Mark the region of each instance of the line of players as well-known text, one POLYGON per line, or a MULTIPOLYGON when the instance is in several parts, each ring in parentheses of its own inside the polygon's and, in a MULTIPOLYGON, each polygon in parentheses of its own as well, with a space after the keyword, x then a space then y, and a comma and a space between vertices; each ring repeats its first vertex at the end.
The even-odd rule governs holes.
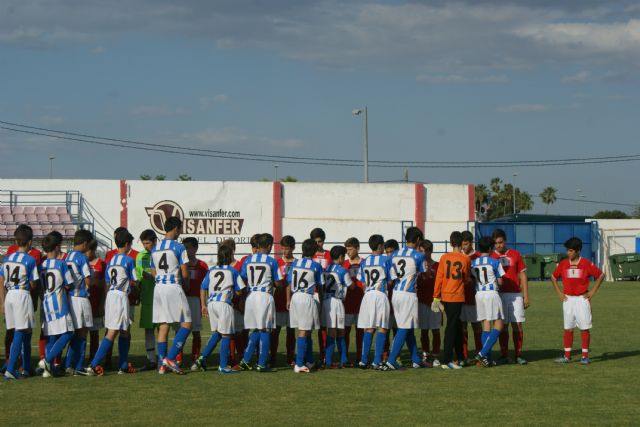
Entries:
MULTIPOLYGON (((524 310, 529 304, 524 262, 516 250, 506 248, 506 234, 500 230, 478 242, 478 251, 473 251, 473 236, 468 232, 453 232, 449 240, 453 251, 442 256, 439 264, 432 259, 433 246, 416 226, 407 230, 404 248, 375 234, 368 241, 372 254, 364 260, 359 257, 359 240, 352 238, 328 251, 323 248, 325 233, 315 228, 302 244, 302 259, 294 259, 295 240, 290 235, 281 239, 282 256, 276 260, 270 256, 274 238, 266 233, 251 238, 253 254, 239 261, 234 258, 235 246, 232 239, 219 244, 217 264, 210 268, 196 257, 198 242, 193 237, 177 242, 182 224, 178 218, 169 218, 165 225, 165 239, 159 242, 153 230, 145 230, 140 237, 145 250, 139 253, 132 250, 133 236, 123 227, 114 232, 117 249, 108 253, 105 264, 95 256, 96 243, 90 233, 79 229, 74 239, 74 250, 68 254, 60 253, 61 237, 54 232, 42 241, 47 258, 39 268, 31 244, 32 234, 27 226, 18 227, 15 234, 17 247, 9 251, 0 275, 8 291, 4 303, 10 346, 5 378, 18 378, 17 363, 21 357, 23 372, 29 373, 31 330, 34 320, 30 287, 39 289, 43 321, 40 357, 44 377, 53 376, 62 351, 68 346, 64 367, 68 373, 79 375, 103 375, 102 361, 108 357, 117 335, 119 354, 118 373, 136 372, 128 361, 133 305, 142 302, 140 327, 144 327, 148 369, 181 374, 180 353, 189 334, 193 332, 191 370, 206 370, 206 360, 220 342, 220 373, 233 373, 243 370, 267 371, 275 365, 280 329, 286 328, 287 360, 298 374, 318 367, 335 368, 353 366, 386 370, 401 369, 399 354, 406 343, 414 368, 438 366, 447 369, 458 369, 473 362, 492 367, 491 348, 500 338, 502 363, 508 363, 506 326, 511 322, 517 364, 527 364, 522 357, 524 310), (201 315, 210 319, 212 335, 204 349, 200 349, 201 315), (357 358, 355 365, 347 360, 348 338, 355 325, 357 358), (467 324, 472 324, 476 353, 475 361, 468 356, 467 324), (320 364, 314 361, 311 332, 318 329, 320 364), (439 359, 442 312, 447 316, 442 363, 439 359), (87 330, 92 329, 89 366, 84 368, 87 330), (413 328, 421 328, 422 353, 419 357, 413 328), (98 347, 97 343, 103 310, 106 333, 98 347), (177 329, 173 345, 168 349, 168 336, 171 325, 177 329), (253 367, 250 361, 257 350, 259 362, 253 367), (375 336, 374 360, 368 363, 375 336), (337 349, 339 362, 332 362, 337 349), (390 344, 390 330, 395 332, 390 344)), ((580 241, 572 238, 567 244, 570 260, 555 271, 554 284, 565 304, 565 355, 557 361, 569 362, 574 326, 582 329, 582 363, 588 363, 588 330, 591 326, 589 301, 604 278, 592 263, 579 257, 580 241), (592 290, 588 292, 589 276, 599 279, 592 290), (556 279, 562 277, 565 293, 558 287, 556 279)))

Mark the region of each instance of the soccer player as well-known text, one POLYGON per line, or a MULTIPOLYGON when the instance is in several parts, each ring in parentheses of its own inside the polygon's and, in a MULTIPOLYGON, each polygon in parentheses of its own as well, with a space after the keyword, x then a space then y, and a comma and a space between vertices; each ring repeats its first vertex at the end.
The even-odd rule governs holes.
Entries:
POLYGON ((417 274, 424 272, 424 255, 417 250, 424 237, 423 233, 418 227, 409 227, 405 233, 406 247, 393 253, 391 260, 392 267, 391 272, 391 278, 395 281, 392 303, 394 310, 398 330, 394 337, 390 354, 385 366, 388 370, 396 370, 400 368, 397 359, 405 342, 411 355, 413 368, 428 367, 418 356, 414 328, 418 326, 418 301, 416 293, 417 274))
MULTIPOLYGON (((326 239, 326 235, 323 229, 319 228, 314 228, 310 233, 310 238, 315 241, 317 245, 317 249, 311 260, 318 262, 324 271, 331 263, 331 258, 330 253, 323 248, 324 243, 326 239)), ((326 343, 326 331, 321 328, 318 330, 319 352, 320 360, 324 360, 324 354, 326 343)), ((319 305, 320 300, 317 294, 314 297, 319 305)))
POLYGON ((276 327, 271 336, 271 366, 275 366, 280 332, 282 327, 286 328, 286 356, 287 364, 293 367, 295 363, 294 359, 296 339, 294 329, 289 327, 289 314, 287 306, 286 287, 286 278, 295 258, 293 254, 296 242, 293 236, 287 235, 281 239, 280 244, 282 251, 282 255, 277 260, 283 279, 280 287, 276 288, 274 297, 276 308, 276 327))
POLYGON ((296 360, 294 368, 294 373, 308 373, 314 365, 313 358, 311 331, 320 327, 318 305, 314 298, 314 293, 322 284, 322 275, 323 269, 321 265, 312 259, 317 250, 317 243, 311 239, 305 239, 302 244, 302 258, 294 261, 288 275, 287 300, 290 316, 290 327, 298 329, 296 360))
POLYGON ((249 335, 248 343, 239 366, 244 370, 252 370, 249 364, 259 342, 260 346, 259 357, 256 370, 260 372, 266 372, 270 370, 267 366, 267 360, 269 353, 271 329, 275 327, 275 304, 273 294, 274 283, 278 283, 283 280, 276 260, 269 255, 273 245, 273 236, 267 233, 259 235, 257 240, 258 252, 248 257, 242 267, 240 274, 245 281, 250 292, 246 299, 244 314, 244 327, 253 331, 249 335))
MULTIPOLYGON (((388 357, 390 349, 390 345, 391 331, 393 331, 394 336, 397 331, 397 327, 395 317, 393 310, 392 300, 393 292, 393 281, 390 279, 387 288, 387 294, 389 302, 390 307, 389 326, 390 329, 387 335, 384 350, 383 358, 386 360, 388 357)), ((385 255, 391 259, 393 253, 399 250, 400 248, 398 241, 394 239, 390 239, 385 242, 384 247, 384 251, 385 255)))
POLYGON ((501 229, 495 229, 492 235, 495 249, 491 256, 499 260, 505 271, 503 279, 503 284, 500 290, 504 307, 505 321, 505 326, 500 337, 501 357, 499 363, 509 363, 508 352, 508 325, 511 324, 516 363, 523 365, 528 363, 522 356, 523 340, 523 324, 525 320, 525 310, 530 306, 526 271, 526 266, 519 252, 507 247, 507 240, 506 233, 501 229))
POLYGON ((105 305, 105 327, 107 331, 96 354, 86 369, 88 375, 96 375, 100 376, 104 374, 104 370, 99 364, 113 344, 114 339, 118 334, 119 367, 118 374, 132 373, 136 372, 129 370, 128 355, 130 345, 129 328, 132 322, 130 315, 128 294, 131 288, 138 285, 138 280, 135 270, 135 261, 126 254, 130 253, 133 237, 126 229, 117 231, 114 240, 119 252, 112 257, 107 265, 105 273, 105 280, 109 285, 105 305))
POLYGON ((169 369, 178 374, 184 374, 184 372, 176 362, 176 358, 183 346, 191 331, 191 314, 185 293, 189 285, 188 257, 184 246, 175 240, 180 236, 182 221, 176 217, 168 217, 164 224, 165 238, 157 243, 152 249, 151 258, 151 273, 155 278, 153 313, 153 323, 158 325, 157 349, 159 360, 161 361, 158 373, 163 374, 169 369), (176 333, 171 349, 167 352, 167 341, 170 325, 175 323, 180 323, 180 328, 176 333))
POLYGON ((34 323, 34 308, 30 290, 36 286, 39 279, 36 260, 27 253, 32 244, 33 234, 32 229, 23 227, 16 229, 14 234, 17 251, 5 257, 0 273, 0 303, 4 308, 4 313, 7 330, 14 330, 12 342, 4 375, 6 379, 17 379, 21 377, 16 370, 17 361, 22 350, 23 367, 28 374, 28 365, 31 355, 31 336, 34 323))
POLYGON ((62 250, 61 246, 63 241, 64 240, 62 234, 58 231, 54 230, 47 234, 50 236, 53 236, 59 244, 60 245, 60 249, 58 254, 57 259, 62 260, 66 260, 68 254, 62 250))
POLYGON ((342 265, 349 273, 351 280, 355 285, 349 288, 344 301, 345 315, 345 338, 347 350, 349 348, 351 327, 356 326, 355 336, 356 340, 356 365, 359 363, 362 352, 364 330, 357 327, 359 313, 364 293, 362 282, 357 279, 357 276, 360 266, 362 260, 359 254, 360 244, 359 239, 352 237, 345 241, 346 252, 347 256, 342 265))
POLYGON ((347 269, 342 266, 345 261, 347 250, 344 246, 333 246, 330 251, 331 256, 333 263, 323 272, 323 288, 322 293, 323 299, 321 319, 321 326, 326 328, 327 338, 324 366, 328 368, 342 368, 348 363, 347 352, 347 346, 345 336, 345 307, 344 302, 347 292, 351 292, 355 286, 347 269), (336 342, 337 341, 340 354, 340 360, 339 364, 333 365, 332 360, 336 342))
POLYGON ((89 290, 92 285, 89 261, 85 254, 91 241, 95 239, 89 230, 77 230, 75 233, 73 250, 68 255, 65 261, 74 281, 69 293, 69 304, 75 332, 66 355, 65 366, 67 373, 74 375, 87 375, 84 369, 86 346, 87 329, 93 326, 93 316, 89 299, 89 290))
POLYGON ((60 253, 60 242, 55 236, 49 235, 44 237, 42 245, 47 257, 41 266, 40 281, 42 297, 42 331, 48 342, 45 353, 45 357, 42 362, 43 377, 48 378, 54 375, 52 364, 56 358, 60 355, 71 339, 74 331, 73 322, 69 310, 67 290, 74 281, 66 264, 63 260, 57 259, 60 253))
POLYGON ((104 327, 104 307, 106 295, 104 276, 106 263, 96 255, 98 243, 96 240, 92 240, 89 244, 88 250, 85 253, 89 261, 89 265, 91 273, 91 279, 92 286, 90 290, 89 299, 91 306, 93 318, 93 326, 89 328, 89 336, 90 346, 89 357, 90 361, 94 357, 99 345, 99 330, 104 327))
POLYGON ((196 257, 199 245, 197 239, 193 237, 186 237, 182 242, 186 249, 189 261, 188 265, 190 277, 189 286, 187 293, 187 299, 192 316, 192 350, 191 359, 192 363, 191 370, 195 371, 199 369, 195 362, 200 353, 201 345, 201 337, 200 333, 202 325, 202 321, 201 314, 205 306, 201 307, 200 296, 201 284, 209 269, 207 264, 196 257))
POLYGON ((365 285, 365 293, 360 308, 357 327, 364 329, 362 352, 358 366, 363 370, 369 367, 368 361, 374 334, 376 334, 375 343, 374 358, 371 367, 377 369, 381 368, 385 344, 388 339, 387 332, 389 328, 390 304, 387 295, 387 287, 390 276, 391 260, 384 253, 384 240, 381 235, 375 234, 369 237, 368 244, 373 253, 361 263, 358 275, 358 280, 365 285))
POLYGON ((201 292, 200 297, 202 309, 202 315, 209 317, 212 334, 205 348, 194 364, 201 370, 206 370, 206 360, 214 350, 218 342, 221 342, 219 371, 222 375, 239 372, 228 366, 231 336, 234 332, 234 316, 232 304, 232 298, 234 294, 240 294, 246 286, 239 272, 231 266, 234 254, 231 245, 221 244, 218 249, 217 264, 209 269, 201 285, 201 292))
POLYGON ((461 311, 464 304, 464 290, 467 282, 471 280, 470 274, 471 262, 469 257, 463 254, 461 250, 462 240, 462 234, 455 230, 450 236, 450 244, 453 252, 446 253, 440 258, 434 290, 434 297, 431 309, 436 312, 445 310, 447 321, 445 331, 444 350, 441 367, 445 369, 461 369, 460 364, 453 361, 453 355, 454 347, 459 363, 464 360, 462 345, 462 329, 460 317, 461 311))
POLYGON ((442 322, 442 313, 437 313, 431 310, 431 306, 433 299, 434 285, 439 263, 433 260, 432 256, 433 250, 433 243, 425 238, 420 245, 420 249, 424 255, 424 268, 425 272, 418 275, 417 284, 418 312, 419 326, 421 330, 421 343, 423 354, 423 360, 426 364, 430 364, 435 367, 440 366, 439 357, 441 341, 440 329, 442 322), (429 335, 431 331, 432 341, 432 346, 430 346, 429 335))
MULTIPOLYGON (((477 354, 482 348, 481 334, 483 329, 477 317, 475 293, 476 289, 475 283, 470 280, 465 288, 465 303, 462 309, 461 317, 463 332, 463 351, 465 359, 465 364, 470 364, 471 360, 469 356, 468 345, 468 324, 471 323, 474 337, 475 351, 477 354)), ((473 247, 474 235, 469 231, 462 231, 463 242, 462 243, 462 253, 470 257, 472 262, 479 256, 479 252, 475 251, 473 247)))
POLYGON ((157 243, 157 235, 153 230, 147 229, 140 234, 140 240, 144 249, 136 256, 136 275, 139 279, 140 297, 140 305, 141 305, 139 326, 145 330, 146 364, 141 370, 156 370, 158 367, 158 361, 155 350, 155 326, 153 322, 153 307, 155 280, 152 274, 151 267, 151 251, 157 243))
POLYGON ((472 262, 472 268, 471 272, 476 289, 475 295, 478 319, 482 324, 482 334, 481 339, 484 346, 477 352, 476 359, 485 367, 491 367, 491 351, 499 337, 502 329, 504 316, 502 302, 498 290, 502 282, 503 268, 499 261, 489 256, 493 246, 492 237, 484 236, 478 242, 479 254, 472 262))
POLYGON ((579 238, 573 237, 566 241, 564 245, 567 250, 567 258, 559 262, 553 273, 551 279, 555 290, 563 305, 564 331, 564 355, 555 361, 561 363, 570 363, 573 340, 573 329, 577 327, 581 332, 582 351, 580 363, 585 365, 590 363, 589 358, 590 332, 592 324, 591 302, 601 285, 605 277, 601 270, 590 261, 580 256, 580 252, 582 248, 582 242, 579 238), (595 285, 589 290, 590 277, 596 280, 595 285), (561 290, 558 283, 558 279, 562 280, 563 290, 561 290))

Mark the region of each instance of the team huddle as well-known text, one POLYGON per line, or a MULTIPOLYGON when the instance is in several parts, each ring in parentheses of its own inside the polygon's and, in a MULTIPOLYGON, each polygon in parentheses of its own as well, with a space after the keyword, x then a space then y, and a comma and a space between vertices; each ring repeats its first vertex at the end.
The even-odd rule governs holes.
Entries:
MULTIPOLYGON (((134 237, 122 226, 113 233, 116 247, 102 260, 96 256, 97 242, 88 230, 77 230, 70 253, 62 253, 62 235, 53 231, 42 240, 43 253, 32 247, 33 231, 24 224, 15 230, 15 245, 9 248, 0 271, 0 298, 6 324, 4 378, 16 379, 31 375, 31 341, 37 307, 41 309, 38 373, 45 377, 64 375, 101 375, 110 367, 113 343, 118 338, 118 374, 131 374, 143 369, 184 374, 184 343, 192 335, 191 371, 205 371, 210 356, 219 344, 219 373, 228 374, 253 370, 264 373, 276 366, 280 331, 286 330, 286 361, 295 373, 350 367, 388 371, 406 369, 399 356, 406 344, 413 368, 460 369, 471 364, 487 367, 508 363, 527 364, 523 356, 525 309, 530 305, 525 264, 519 252, 506 246, 506 234, 499 229, 475 242, 471 232, 452 232, 449 241, 451 249, 436 262, 432 259, 433 245, 416 226, 406 230, 404 247, 375 233, 367 240, 371 255, 360 258, 360 243, 356 237, 325 251, 325 231, 316 227, 301 244, 302 258, 293 258, 296 242, 292 235, 281 238, 279 258, 270 256, 275 240, 267 232, 251 237, 252 254, 236 261, 234 240, 224 240, 218 245, 216 265, 209 267, 197 258, 198 240, 189 236, 178 243, 183 222, 172 216, 164 224, 165 237, 160 241, 153 230, 144 230, 140 236, 144 251, 132 250, 134 237), (140 327, 145 330, 146 366, 136 370, 129 361, 130 329, 134 321, 134 306, 140 304, 140 327), (202 317, 209 319, 212 335, 201 349, 202 317), (356 359, 348 360, 350 330, 355 329, 356 359), (469 351, 468 324, 474 333, 475 356, 469 351), (508 358, 509 324, 512 330, 514 359, 508 358), (500 359, 492 360, 492 348, 499 341, 500 359), (446 319, 444 346, 440 351, 443 315, 446 319), (314 353, 312 332, 317 331, 318 353, 314 353), (414 329, 420 329, 420 352, 414 329), (88 364, 86 358, 87 336, 90 340, 88 364), (169 347, 171 329, 176 334, 169 347)), ((568 257, 558 264, 551 281, 564 307, 564 353, 556 362, 570 363, 574 328, 580 329, 582 342, 581 363, 588 364, 591 317, 590 302, 605 277, 591 261, 580 257, 582 242, 574 237, 565 242, 568 257), (591 277, 597 281, 589 290, 591 277)))

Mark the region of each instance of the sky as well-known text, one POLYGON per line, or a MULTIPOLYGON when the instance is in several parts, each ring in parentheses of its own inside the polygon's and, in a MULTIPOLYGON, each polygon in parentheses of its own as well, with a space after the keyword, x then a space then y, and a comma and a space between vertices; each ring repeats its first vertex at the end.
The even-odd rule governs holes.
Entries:
MULTIPOLYGON (((141 174, 166 175, 169 180, 186 173, 197 180, 257 180, 268 177, 292 175, 302 181, 362 182, 362 167, 288 164, 281 161, 257 162, 198 156, 198 149, 279 156, 362 160, 363 120, 351 110, 368 106, 369 160, 385 161, 486 162, 639 155, 640 79, 640 4, 630 1, 411 1, 185 0, 82 0, 4 0, 0 5, 0 120, 62 131, 151 143, 142 151, 68 141, 0 129, 1 178, 49 178, 49 156, 54 156, 54 178, 138 179, 141 174), (191 156, 159 152, 153 144, 176 145, 191 156)), ((631 205, 640 203, 640 186, 635 185, 639 161, 571 166, 456 168, 408 167, 409 180, 430 183, 485 183, 498 176, 537 196, 548 185, 558 189, 558 196, 631 205)), ((558 200, 549 212, 588 214, 601 209, 620 209, 630 212, 632 207, 558 200)), ((369 167, 370 182, 402 180, 403 168, 369 167)), ((536 197, 534 212, 544 212, 544 205, 536 197)))

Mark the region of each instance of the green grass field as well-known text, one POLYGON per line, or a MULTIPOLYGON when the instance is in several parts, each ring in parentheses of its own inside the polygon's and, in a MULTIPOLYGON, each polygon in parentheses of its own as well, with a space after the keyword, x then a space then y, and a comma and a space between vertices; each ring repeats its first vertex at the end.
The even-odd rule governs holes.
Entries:
MULTIPOLYGON (((531 362, 526 366, 507 365, 489 369, 472 367, 457 371, 426 369, 395 372, 362 371, 357 369, 329 370, 299 376, 284 367, 272 373, 245 372, 235 375, 220 376, 215 370, 182 376, 170 375, 160 376, 152 372, 120 376, 111 371, 104 377, 33 378, 0 383, 0 425, 25 424, 126 424, 131 425, 176 423, 194 425, 216 424, 243 425, 364 425, 545 425, 632 425, 640 423, 640 336, 637 325, 640 282, 605 283, 593 302, 594 326, 592 337, 591 366, 553 364, 552 359, 560 354, 562 343, 561 305, 548 283, 531 284, 531 306, 527 312, 524 356, 531 362)), ((143 359, 143 331, 134 329, 132 351, 134 363, 141 364, 143 359)), ((579 348, 579 334, 575 334, 574 348, 579 348)))

